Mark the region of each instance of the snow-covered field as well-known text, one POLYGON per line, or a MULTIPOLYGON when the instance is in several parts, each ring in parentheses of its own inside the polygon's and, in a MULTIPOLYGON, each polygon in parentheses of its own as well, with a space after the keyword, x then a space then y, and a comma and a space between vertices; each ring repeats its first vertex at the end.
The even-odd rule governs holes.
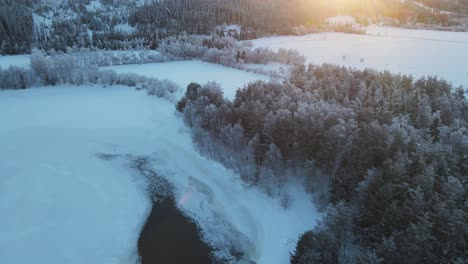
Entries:
POLYGON ((388 70, 395 73, 410 74, 417 77, 433 75, 444 78, 456 85, 462 85, 468 88, 468 32, 451 32, 405 29, 375 26, 369 26, 366 35, 361 35, 341 33, 324 33, 301 36, 282 36, 265 38, 253 40, 254 45, 258 47, 268 47, 273 49, 286 48, 294 49, 306 56, 307 62, 316 64, 329 63, 355 67, 361 69, 368 67, 380 70, 388 70))
POLYGON ((302 232, 313 227, 319 217, 308 196, 296 186, 292 184, 292 206, 288 209, 283 209, 278 201, 270 198, 255 188, 245 187, 235 173, 226 169, 218 163, 201 157, 194 148, 189 131, 174 111, 174 105, 163 99, 147 96, 145 92, 125 87, 90 87, 47 87, 0 92, 0 146, 0 263, 119 263, 133 263, 139 232, 149 212, 150 204, 144 191, 144 181, 131 169, 125 165, 125 154, 148 155, 153 161, 152 166, 175 185, 177 199, 184 210, 198 221, 205 234, 209 237, 214 224, 229 226, 242 233, 249 248, 249 257, 257 263, 286 263, 298 237, 302 232), (106 161, 97 157, 100 153, 121 155, 122 159, 106 161))
POLYGON ((268 76, 248 72, 210 63, 193 60, 191 61, 180 61, 161 63, 154 63, 138 65, 123 65, 104 67, 101 69, 110 69, 115 71, 118 73, 135 73, 137 74, 160 79, 168 79, 175 82, 183 89, 191 82, 197 82, 201 84, 211 81, 215 81, 221 84, 225 97, 233 99, 238 88, 242 88, 247 83, 258 80, 269 80, 268 76))
MULTIPOLYGON (((238 88, 241 88, 248 83, 259 80, 267 81, 271 78, 262 74, 258 74, 214 64, 196 60, 190 60, 186 61, 179 61, 159 63, 152 63, 137 65, 132 64, 128 65, 121 65, 102 67, 103 70, 113 70, 119 73, 134 73, 145 76, 161 79, 167 79, 175 82, 184 90, 187 85, 192 82, 197 82, 201 84, 211 81, 215 81, 219 83, 223 89, 225 97, 233 99, 238 88)), ((30 67, 30 55, 17 55, 13 56, 0 56, 0 67, 4 69, 8 68, 9 66, 30 67)), ((250 64, 245 67, 252 70, 262 69, 265 71, 277 71, 281 68, 288 68, 279 64, 263 65, 252 65, 250 64)))
POLYGON ((144 186, 126 170, 102 161, 95 155, 101 152, 111 152, 118 150, 131 153, 148 150, 145 140, 155 125, 148 121, 155 113, 152 108, 153 102, 150 98, 123 88, 104 89, 85 87, 48 87, 18 91, 0 91, 0 166, 0 263, 130 263, 135 256, 139 232, 149 212, 151 204, 144 192, 144 186))
POLYGON ((23 68, 29 67, 30 63, 30 55, 21 55, 5 56, 1 56, 0 54, 0 67, 3 69, 5 69, 11 66, 12 66, 25 67, 23 68))

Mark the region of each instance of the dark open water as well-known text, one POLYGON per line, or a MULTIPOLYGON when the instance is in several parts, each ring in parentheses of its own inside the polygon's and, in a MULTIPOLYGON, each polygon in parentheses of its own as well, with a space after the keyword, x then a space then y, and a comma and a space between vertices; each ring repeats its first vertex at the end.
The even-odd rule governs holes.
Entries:
POLYGON ((174 203, 174 198, 167 198, 160 202, 154 203, 151 212, 141 233, 138 242, 138 250, 143 264, 206 264, 211 263, 210 253, 211 251, 210 247, 203 242, 200 238, 197 226, 189 219, 179 212, 174 203))

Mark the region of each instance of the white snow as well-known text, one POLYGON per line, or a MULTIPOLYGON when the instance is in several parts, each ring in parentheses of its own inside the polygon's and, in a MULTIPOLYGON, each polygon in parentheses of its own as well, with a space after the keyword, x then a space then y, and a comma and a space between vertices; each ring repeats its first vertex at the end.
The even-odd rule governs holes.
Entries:
MULTIPOLYGON (((235 173, 226 169, 218 163, 201 157, 193 146, 190 132, 178 116, 174 115, 174 105, 166 101, 126 87, 113 87, 105 88, 97 87, 48 87, 0 92, 0 146, 0 237, 0 263, 115 263, 133 263, 137 237, 149 210, 149 202, 135 172, 117 162, 104 161, 96 157, 97 153, 116 154, 148 155, 152 157, 153 167, 175 185, 176 197, 182 209, 196 219, 206 236, 214 240, 220 237, 210 237, 210 231, 229 227, 242 233, 248 247, 249 258, 260 264, 286 263, 299 235, 314 226, 321 215, 316 212, 309 197, 297 185, 291 184, 292 204, 289 209, 283 209, 277 200, 268 197, 254 187, 245 187, 235 173)), ((214 80, 223 76, 213 75, 214 80)))
POLYGON ((101 3, 99 0, 95 0, 91 1, 89 5, 86 5, 86 7, 87 11, 94 12, 101 8, 102 8, 102 4, 101 3))
POLYGON ((252 70, 256 70, 271 71, 276 71, 287 70, 292 66, 288 65, 279 63, 271 63, 267 64, 245 64, 242 66, 246 69, 252 70))
POLYGON ((114 26, 114 28, 115 30, 123 32, 130 33, 134 32, 136 29, 128 24, 129 23, 125 23, 123 24, 118 24, 114 26))
POLYGON ((462 85, 468 88, 468 32, 451 32, 416 30, 374 26, 366 28, 369 35, 363 35, 340 33, 324 33, 301 36, 282 36, 258 39, 252 41, 255 47, 268 47, 273 49, 286 48, 295 49, 306 56, 308 63, 318 64, 327 63, 337 64, 362 69, 367 67, 379 70, 388 70, 395 73, 410 74, 417 77, 433 75, 444 78, 456 85, 462 85))
POLYGON ((20 91, 0 91, 0 146, 0 263, 134 263, 137 241, 142 225, 149 212, 150 203, 139 180, 123 169, 100 160, 95 155, 100 152, 111 152, 117 149, 126 152, 139 151, 145 144, 144 140, 154 125, 146 120, 153 115, 150 98, 123 88, 104 89, 85 87, 49 87, 20 91))
POLYGON ((0 67, 3 69, 5 69, 11 66, 16 66, 26 68, 30 66, 30 55, 17 55, 9 56, 11 55, 5 56, 1 56, 0 54, 0 67))
POLYGON ((468 32, 435 31, 437 30, 421 30, 401 28, 389 27, 372 25, 367 27, 366 28, 366 34, 368 35, 384 37, 395 38, 395 39, 402 38, 421 40, 432 41, 463 43, 468 44, 468 32))
POLYGON ((53 24, 52 20, 39 15, 35 13, 33 13, 34 24, 37 25, 43 25, 49 27, 53 24))
POLYGON ((187 85, 192 82, 197 82, 201 84, 211 81, 215 81, 221 84, 224 92, 224 96, 231 99, 235 98, 235 93, 238 88, 241 88, 248 83, 257 80, 269 80, 268 76, 248 72, 205 62, 193 60, 195 61, 181 61, 161 63, 154 63, 138 65, 123 65, 104 67, 102 69, 110 69, 115 71, 118 73, 135 73, 141 75, 162 79, 168 79, 177 83, 184 90, 187 85))
MULTIPOLYGON (((292 206, 287 209, 282 208, 278 200, 274 200, 254 187, 245 187, 238 175, 226 169, 217 163, 200 156, 193 147, 190 136, 180 124, 175 124, 173 133, 179 132, 171 137, 164 137, 161 141, 154 156, 157 171, 162 175, 167 176, 177 187, 177 197, 180 207, 188 212, 194 218, 210 240, 219 240, 219 233, 209 234, 210 231, 219 231, 216 227, 220 225, 224 228, 231 226, 245 237, 234 237, 248 253, 250 260, 257 264, 288 263, 290 254, 295 248, 298 238, 304 231, 312 229, 321 217, 312 203, 309 195, 305 194, 299 184, 291 184, 288 191, 292 196, 292 206)), ((163 127, 169 127, 165 123, 163 127)))

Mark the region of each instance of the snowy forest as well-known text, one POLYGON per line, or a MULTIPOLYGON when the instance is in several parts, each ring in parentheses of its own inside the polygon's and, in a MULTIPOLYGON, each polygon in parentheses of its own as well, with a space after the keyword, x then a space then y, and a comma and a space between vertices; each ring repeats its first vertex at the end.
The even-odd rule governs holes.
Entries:
MULTIPOLYGON (((443 54, 432 61, 432 54, 418 54, 420 69, 409 63, 414 57, 392 60, 407 50, 423 50, 427 42, 449 54, 448 47, 455 47, 452 55, 467 46, 468 35, 451 35, 467 29, 468 0, 331 0, 134 0, 0 0, 0 56, 5 62, 0 67, 0 113, 10 122, 0 132, 1 143, 6 145, 17 130, 29 135, 41 131, 34 140, 57 136, 79 154, 61 163, 51 159, 38 161, 35 151, 29 156, 14 149, 29 150, 31 142, 12 144, 0 156, 10 163, 8 151, 17 156, 12 165, 0 167, 14 176, 18 168, 41 168, 44 175, 57 175, 57 183, 70 176, 78 178, 77 188, 90 188, 106 202, 96 213, 118 196, 118 203, 134 205, 120 191, 130 189, 138 194, 141 183, 133 179, 112 178, 126 187, 111 189, 109 197, 93 180, 75 176, 87 163, 108 173, 135 174, 128 165, 136 162, 140 174, 149 174, 170 185, 173 201, 187 218, 206 247, 223 255, 213 263, 270 263, 262 257, 280 249, 290 264, 464 263, 468 261, 468 108, 467 91, 468 71, 455 69, 466 61, 466 53, 459 56, 460 64, 456 64, 443 54), (327 19, 348 13, 360 27, 345 24, 329 25, 327 19), (435 31, 419 32, 408 29, 418 26, 447 31, 433 37, 435 31), (59 116, 47 100, 71 114, 73 118, 59 116), (261 220, 263 208, 278 219, 261 220), (322 56, 323 50, 312 53, 319 45, 335 52, 322 56), (381 43, 388 43, 388 54, 378 54, 381 43), (439 73, 447 61, 454 64, 447 68, 452 75, 439 73), (426 74, 429 61, 438 75, 426 74), (40 117, 29 117, 28 112, 44 110, 40 117), (235 83, 234 88, 223 88, 222 81, 235 83), (60 98, 85 103, 81 105, 62 102, 60 98), (276 224, 282 225, 277 234, 270 235, 276 224), (307 223, 293 230, 283 226, 307 223), (207 75, 210 81, 199 81, 199 75, 207 75), (296 50, 301 42, 306 52, 296 50), (343 46, 352 51, 334 51, 343 46), (205 239, 209 232, 216 239, 205 239), (363 44, 364 53, 355 47, 363 44), (372 27, 369 35, 363 27, 372 27), (28 107, 20 109, 14 103, 28 107), (66 170, 76 162, 74 169, 66 170)), ((129 209, 127 213, 135 218, 144 216, 144 202, 153 203, 151 199, 135 198, 141 211, 138 215, 129 209)), ((12 202, 0 197, 0 213, 10 211, 12 202)), ((128 227, 110 217, 98 223, 105 226, 111 222, 123 230, 128 227)), ((144 222, 138 218, 130 233, 127 245, 144 222)), ((0 176, 1 184, 21 178, 0 176)), ((15 234, 0 242, 12 246, 15 234)), ((57 184, 58 194, 66 193, 64 185, 57 184)), ((31 186, 48 190, 38 182, 31 181, 31 186)), ((146 179, 150 188, 158 189, 158 184, 146 179)), ((65 150, 54 142, 58 154, 65 150)), ((86 206, 92 207, 94 201, 87 201, 86 206)))
POLYGON ((431 77, 415 80, 411 77, 369 70, 361 71, 329 65, 319 66, 297 66, 286 82, 257 82, 237 91, 234 101, 225 100, 220 87, 214 83, 203 85, 192 83, 177 106, 187 124, 192 127, 194 140, 202 153, 239 172, 247 183, 257 185, 271 195, 280 196, 284 206, 288 206, 288 197, 282 194, 281 187, 290 177, 303 174, 308 189, 316 196, 316 200, 325 208, 327 215, 319 226, 303 235, 291 260, 292 264, 315 263, 463 263, 467 258, 467 203, 466 176, 468 172, 467 140, 468 130, 468 103, 461 88, 457 90, 445 81, 431 77))
MULTIPOLYGON (((270 63, 280 63, 284 65, 298 65, 304 63, 305 58, 296 51, 288 49, 281 49, 274 51, 264 48, 255 48, 248 42, 240 42, 229 36, 225 37, 202 35, 191 35, 183 34, 177 37, 169 37, 163 40, 156 50, 98 51, 87 48, 67 48, 66 52, 58 51, 45 52, 37 49, 33 49, 30 58, 31 70, 15 66, 11 66, 5 69, 0 68, 0 89, 25 89, 33 86, 44 85, 72 84, 79 85, 93 83, 103 83, 109 85, 122 84, 114 71, 100 71, 98 67, 114 65, 137 64, 197 59, 234 68, 245 69, 244 64, 264 65, 270 63)), ((134 79, 139 79, 143 77, 135 75, 126 75, 120 78, 132 79, 130 87, 140 83, 134 79)), ((263 71, 257 70, 263 73, 269 74, 263 71)))
MULTIPOLYGON (((273 34, 287 35, 298 34, 297 27, 307 27, 306 32, 313 32, 331 30, 324 25, 324 18, 346 12, 352 14, 365 26, 370 20, 377 20, 386 17, 395 19, 397 24, 414 23, 432 24, 448 28, 460 26, 460 15, 467 12, 468 1, 456 1, 446 5, 452 12, 439 12, 429 11, 409 1, 368 0, 352 1, 353 5, 337 5, 332 1, 324 1, 294 0, 290 1, 274 0, 255 1, 243 0, 182 0, 160 1, 132 1, 112 0, 92 1, 88 0, 62 1, 32 0, 0 0, 0 54, 18 54, 29 53, 33 47, 44 50, 66 51, 67 47, 88 48, 105 50, 140 49, 156 49, 162 39, 184 33, 193 34, 226 34, 218 26, 225 24, 242 26, 242 30, 231 33, 235 38, 245 40, 273 34)), ((353 32, 351 27, 334 27, 333 30, 353 32)), ((440 8, 440 4, 425 1, 430 4, 440 8)))

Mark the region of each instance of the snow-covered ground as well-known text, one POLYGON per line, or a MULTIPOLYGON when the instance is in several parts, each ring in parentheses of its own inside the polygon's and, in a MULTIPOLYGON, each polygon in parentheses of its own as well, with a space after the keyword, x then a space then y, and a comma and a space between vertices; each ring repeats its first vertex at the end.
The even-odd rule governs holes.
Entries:
POLYGON ((102 6, 102 5, 100 1, 94 0, 90 2, 90 4, 85 6, 87 10, 87 11, 92 12, 94 12, 103 7, 102 6))
POLYGON ((123 65, 104 67, 101 69, 110 69, 115 71, 118 73, 135 73, 141 75, 162 79, 168 79, 174 81, 184 89, 191 82, 197 82, 203 84, 210 81, 215 81, 221 84, 225 97, 233 99, 238 88, 242 88, 247 83, 258 80, 269 80, 268 76, 248 72, 210 63, 193 60, 191 61, 181 61, 161 63, 154 63, 138 65, 123 65))
POLYGON ((340 33, 324 33, 301 36, 278 36, 253 40, 254 45, 258 47, 268 47, 276 50, 280 48, 288 48, 297 50, 307 57, 307 62, 316 64, 329 63, 355 67, 361 69, 368 67, 380 70, 388 70, 395 73, 411 74, 417 77, 432 75, 444 78, 456 85, 462 85, 468 88, 468 32, 452 32, 417 30, 375 26, 371 26, 367 28, 367 35, 363 35, 340 33))
POLYGON ((151 204, 144 192, 144 186, 126 170, 104 162, 95 156, 100 152, 111 152, 118 150, 131 153, 146 150, 144 141, 155 126, 147 120, 156 114, 151 108, 153 101, 145 96, 123 88, 106 89, 83 87, 48 87, 21 91, 0 91, 0 166, 0 263, 133 263, 139 232, 149 212, 151 204))
POLYGON ((133 263, 139 232, 149 212, 150 204, 143 190, 144 181, 121 160, 106 161, 99 158, 97 154, 136 155, 150 156, 155 170, 175 185, 175 195, 182 209, 198 221, 206 236, 210 239, 210 232, 220 227, 229 227, 243 234, 245 245, 249 245, 249 257, 258 264, 286 263, 299 235, 315 225, 320 216, 312 205, 310 197, 296 185, 291 185, 292 202, 290 209, 283 209, 278 201, 270 198, 255 188, 244 186, 238 176, 217 163, 200 156, 194 148, 189 131, 174 111, 174 105, 163 99, 147 96, 145 92, 125 87, 105 87, 46 87, 0 92, 0 146, 0 263, 119 263, 133 263))
POLYGON ((129 33, 131 33, 135 31, 136 31, 136 29, 128 24, 129 23, 126 23, 122 24, 118 24, 114 26, 114 29, 118 31, 129 33))
POLYGON ((291 66, 289 65, 277 63, 272 63, 268 64, 245 64, 242 66, 246 69, 251 70, 262 70, 267 72, 271 71, 275 72, 284 71, 288 71, 291 66))
POLYGON ((39 15, 35 13, 33 13, 34 24, 37 25, 43 25, 49 27, 53 24, 52 20, 39 15))
POLYGON ((404 38, 425 40, 430 41, 453 42, 458 42, 468 44, 468 32, 455 32, 447 31, 425 30, 421 30, 401 28, 389 27, 372 25, 367 27, 366 28, 366 34, 368 35, 388 37, 395 38, 404 38))
POLYGON ((0 67, 3 69, 5 69, 11 66, 16 66, 25 68, 30 66, 30 55, 26 54, 27 55, 21 55, 5 56, 1 56, 0 54, 0 67))

